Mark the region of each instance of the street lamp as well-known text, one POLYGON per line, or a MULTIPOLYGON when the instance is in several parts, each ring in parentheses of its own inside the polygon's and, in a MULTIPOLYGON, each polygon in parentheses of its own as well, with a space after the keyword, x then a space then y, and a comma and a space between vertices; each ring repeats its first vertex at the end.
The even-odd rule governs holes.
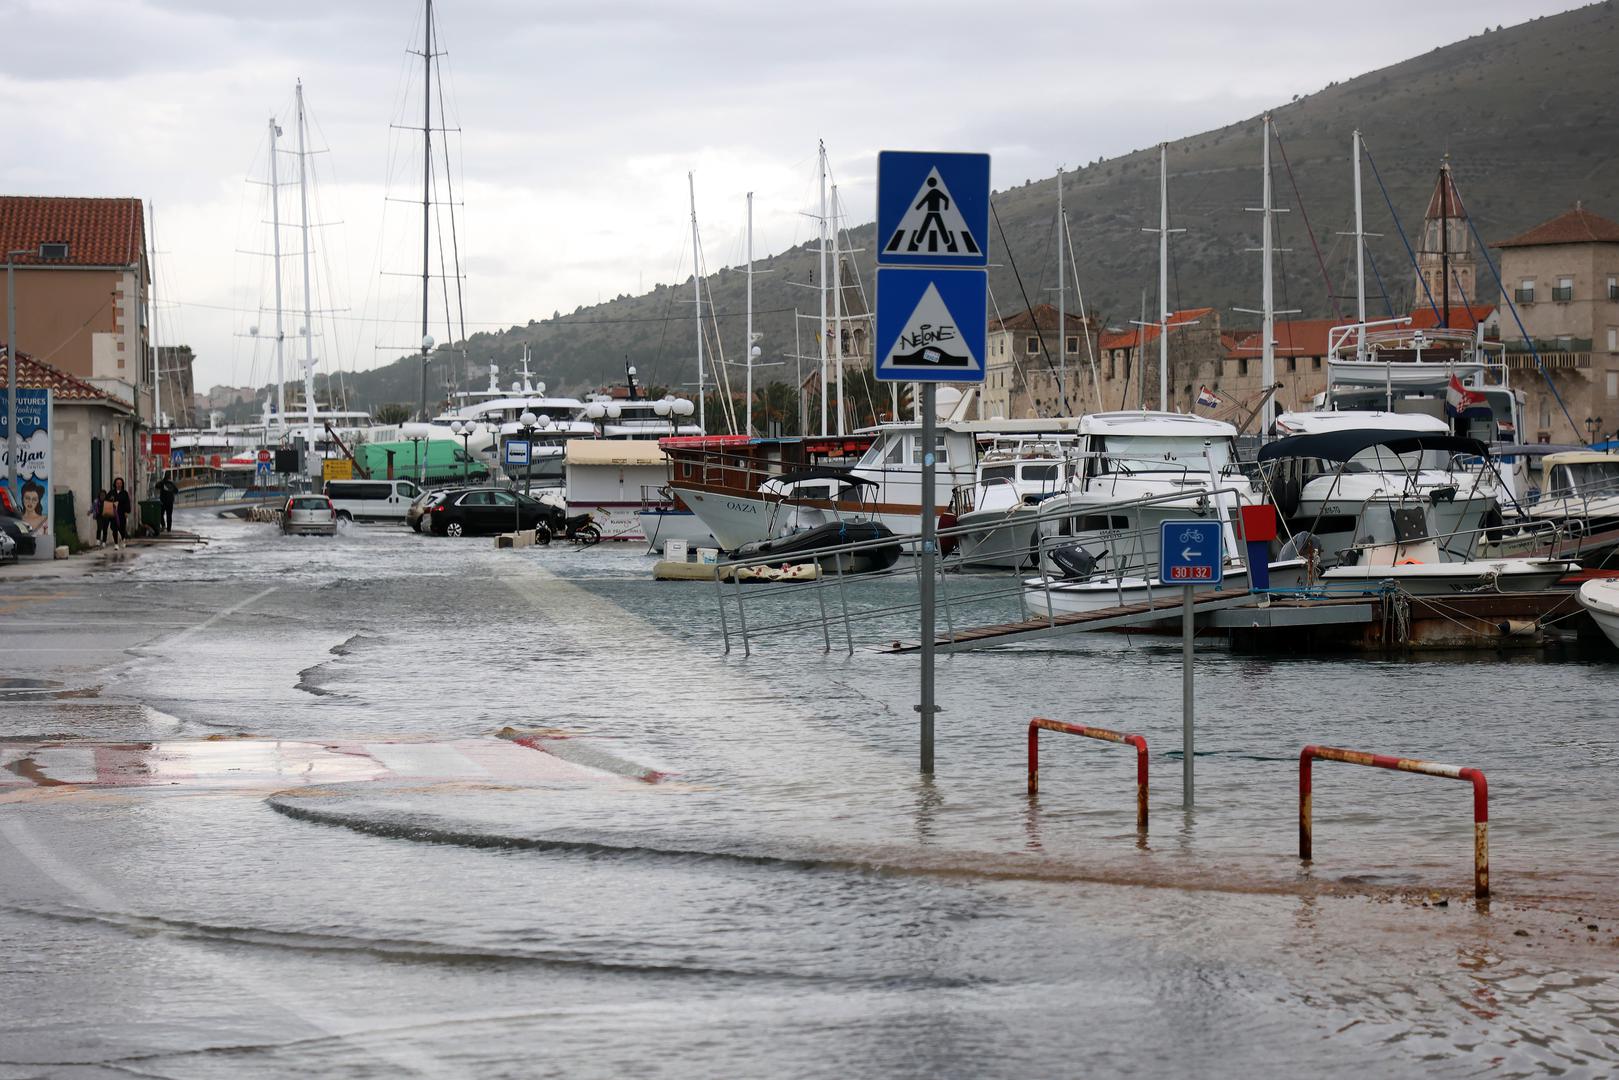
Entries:
MULTIPOLYGON (((524 497, 528 495, 534 449, 532 435, 539 424, 539 418, 532 411, 526 410, 517 419, 527 447, 525 459, 524 497)), ((514 498, 514 532, 521 530, 521 499, 514 498)))
POLYGON ((1594 444, 1596 431, 1600 428, 1603 421, 1601 417, 1587 417, 1584 422, 1588 433, 1587 442, 1588 446, 1594 444))
POLYGON ((482 426, 476 422, 470 422, 464 423, 459 420, 451 422, 450 429, 453 434, 463 438, 464 448, 463 473, 463 480, 464 486, 469 480, 470 446, 470 438, 482 432, 482 426))

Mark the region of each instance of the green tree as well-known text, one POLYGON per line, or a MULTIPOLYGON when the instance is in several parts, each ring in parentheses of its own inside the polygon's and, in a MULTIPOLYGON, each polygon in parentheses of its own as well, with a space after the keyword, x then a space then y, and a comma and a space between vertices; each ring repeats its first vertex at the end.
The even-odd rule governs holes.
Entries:
POLYGON ((402 424, 409 420, 413 411, 408 405, 401 403, 391 403, 380 404, 375 410, 373 416, 374 422, 383 426, 402 424))

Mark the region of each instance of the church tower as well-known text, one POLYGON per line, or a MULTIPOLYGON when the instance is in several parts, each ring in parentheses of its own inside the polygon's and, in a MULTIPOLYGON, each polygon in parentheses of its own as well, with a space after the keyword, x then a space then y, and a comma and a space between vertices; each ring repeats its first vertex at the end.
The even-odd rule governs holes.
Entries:
POLYGON ((1448 157, 1440 167, 1438 180, 1425 213, 1412 308, 1427 309, 1431 295, 1433 305, 1439 309, 1442 325, 1470 327, 1472 323, 1463 309, 1477 303, 1476 278, 1476 253, 1465 209, 1455 185, 1448 157))

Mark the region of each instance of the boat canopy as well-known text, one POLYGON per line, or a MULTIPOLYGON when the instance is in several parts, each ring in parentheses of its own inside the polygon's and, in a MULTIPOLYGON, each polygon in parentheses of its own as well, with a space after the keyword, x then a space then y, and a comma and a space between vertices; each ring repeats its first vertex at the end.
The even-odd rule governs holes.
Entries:
POLYGON ((878 482, 867 477, 856 475, 846 471, 828 468, 807 468, 784 474, 774 479, 780 484, 785 484, 813 480, 829 480, 852 484, 862 484, 877 486, 878 482))
POLYGON ((1347 461, 1362 451, 1375 446, 1386 446, 1396 454, 1420 450, 1446 451, 1483 457, 1489 454, 1486 445, 1479 440, 1445 434, 1400 432, 1386 429, 1351 429, 1323 433, 1292 436, 1275 441, 1261 448, 1257 456, 1259 462, 1288 458, 1313 458, 1341 462, 1347 461))

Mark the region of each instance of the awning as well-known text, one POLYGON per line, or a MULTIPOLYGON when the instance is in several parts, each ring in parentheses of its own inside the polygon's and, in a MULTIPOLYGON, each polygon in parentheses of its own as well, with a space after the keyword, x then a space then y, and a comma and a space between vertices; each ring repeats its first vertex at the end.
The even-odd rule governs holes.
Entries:
POLYGON ((566 442, 566 463, 570 465, 585 465, 650 466, 667 464, 668 459, 664 450, 654 440, 610 439, 575 439, 566 442))
POLYGON ((1261 462, 1284 458, 1313 458, 1341 462, 1349 460, 1365 449, 1376 446, 1387 446, 1393 453, 1404 453, 1418 450, 1436 450, 1483 457, 1488 455, 1487 445, 1476 439, 1433 433, 1416 433, 1374 429, 1352 429, 1341 431, 1287 437, 1268 444, 1260 449, 1256 459, 1261 462))

